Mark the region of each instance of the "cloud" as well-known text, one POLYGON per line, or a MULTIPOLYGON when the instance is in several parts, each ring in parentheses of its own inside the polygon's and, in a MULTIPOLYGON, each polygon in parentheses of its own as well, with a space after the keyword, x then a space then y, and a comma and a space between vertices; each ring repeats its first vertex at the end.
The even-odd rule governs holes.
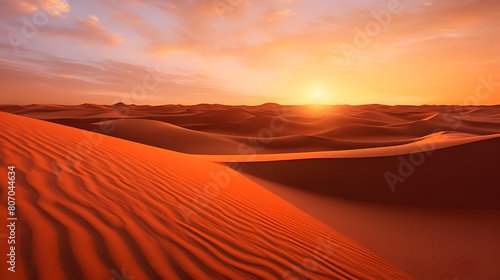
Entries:
POLYGON ((66 27, 68 26, 60 27, 50 26, 44 27, 43 32, 53 36, 71 38, 83 41, 87 43, 94 43, 106 45, 115 46, 119 45, 123 40, 118 34, 109 31, 100 25, 99 19, 95 16, 89 16, 85 18, 79 18, 77 19, 74 27, 66 27))
POLYGON ((23 1, 15 0, 2 0, 0 3, 0 15, 4 18, 21 17, 19 16, 28 15, 34 13, 36 10, 41 9, 45 10, 49 15, 54 16, 61 16, 66 13, 70 12, 71 8, 66 0, 27 0, 23 1))
MULTIPOLYGON (((426 5, 415 8, 407 8, 403 13, 391 16, 390 24, 386 27, 381 28, 380 32, 373 38, 368 38, 370 42, 366 47, 357 47, 360 53, 358 61, 344 67, 353 67, 366 65, 368 59, 384 61, 407 60, 422 60, 421 56, 415 55, 425 53, 431 59, 451 61, 462 58, 465 53, 476 52, 475 62, 479 63, 490 59, 500 39, 495 33, 500 19, 496 14, 500 7, 500 2, 491 0, 477 1, 469 1, 460 2, 446 1, 440 4, 426 5), (476 53, 481 49, 486 53, 476 53)), ((357 34, 356 27, 363 31, 368 23, 375 20, 370 10, 356 12, 344 18, 321 16, 311 20, 307 28, 290 31, 277 32, 273 37, 258 43, 249 43, 228 45, 217 48, 212 48, 207 51, 207 55, 236 58, 248 66, 262 68, 282 65, 288 67, 288 58, 294 57, 298 58, 303 56, 305 64, 321 61, 326 65, 335 60, 341 62, 345 60, 345 55, 340 47, 342 43, 350 44, 356 48, 354 40, 357 34)), ((272 18, 290 14, 281 10, 268 10, 265 14, 272 18)))
POLYGON ((58 16, 62 15, 64 13, 68 13, 70 10, 70 6, 67 2, 66 0, 43 0, 39 2, 42 9, 48 11, 51 15, 58 16))
MULTIPOLYGON (((122 96, 130 96, 136 86, 142 87, 146 76, 152 75, 152 80, 147 83, 157 85, 148 89, 146 99, 136 103, 148 104, 197 102, 201 99, 213 101, 222 96, 233 98, 239 97, 225 87, 224 82, 202 73, 187 73, 180 71, 168 73, 157 69, 143 66, 114 61, 86 62, 69 60, 47 55, 42 58, 33 58, 33 53, 22 57, 18 55, 14 61, 0 61, 0 91, 6 93, 0 99, 0 104, 60 103, 65 104, 78 104, 92 101, 107 104, 115 103, 122 100, 122 96)), ((6 47, 0 43, 0 47, 6 47)))
POLYGON ((135 31, 135 33, 146 39, 153 40, 156 38, 163 36, 163 30, 145 22, 140 15, 132 11, 118 8, 114 8, 112 11, 113 17, 114 20, 119 23, 123 23, 128 29, 135 31))
POLYGON ((249 1, 242 1, 222 11, 218 9, 215 1, 171 1, 151 0, 147 2, 132 0, 125 2, 125 4, 107 0, 100 0, 100 2, 110 9, 114 16, 115 22, 127 25, 139 35, 147 40, 145 50, 149 54, 162 56, 174 53, 197 51, 204 48, 211 48, 213 43, 220 42, 228 37, 226 36, 232 32, 230 25, 243 17, 250 10, 250 5, 249 1), (165 19, 163 28, 156 28, 147 23, 148 21, 143 15, 131 11, 138 8, 148 10, 154 10, 163 14, 165 19), (220 15, 224 17, 224 21, 221 21, 220 15), (223 29, 227 26, 229 30, 223 29))

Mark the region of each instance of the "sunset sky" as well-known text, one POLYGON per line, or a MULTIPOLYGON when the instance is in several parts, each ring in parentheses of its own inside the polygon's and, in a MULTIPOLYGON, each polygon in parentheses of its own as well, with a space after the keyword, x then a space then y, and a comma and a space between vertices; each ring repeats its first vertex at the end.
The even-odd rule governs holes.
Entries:
POLYGON ((70 104, 91 103, 110 104, 118 102, 141 104, 187 104, 210 103, 254 105, 269 102, 286 104, 326 103, 331 104, 459 104, 500 104, 500 0, 323 0, 182 0, 177 1, 147 0, 71 0, 46 0, 34 1, 1 0, 0 5, 0 104, 21 104, 44 103, 70 104))

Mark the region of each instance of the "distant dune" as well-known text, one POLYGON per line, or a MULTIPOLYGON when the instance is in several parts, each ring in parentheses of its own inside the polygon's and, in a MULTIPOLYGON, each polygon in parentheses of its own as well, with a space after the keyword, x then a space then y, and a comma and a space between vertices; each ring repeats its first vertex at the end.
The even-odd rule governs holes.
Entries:
POLYGON ((217 104, 145 106, 119 104, 111 105, 84 104, 77 106, 46 105, 0 106, 0 120, 2 129, 0 159, 2 167, 15 163, 19 171, 18 183, 29 191, 19 193, 22 236, 21 267, 37 267, 32 271, 23 269, 19 275, 45 279, 112 279, 112 271, 124 269, 139 279, 340 279, 455 279, 459 280, 500 279, 496 259, 500 246, 500 174, 496 163, 500 160, 500 106, 388 106, 384 105, 342 106, 311 105, 289 106, 268 103, 258 106, 226 106, 217 104), (313 268, 303 268, 310 255, 319 263, 313 268), (55 266, 57 278, 50 278, 43 267, 55 266), (317 249, 328 237, 332 240, 326 253, 317 249))
POLYGON ((500 133, 500 113, 497 107, 411 106, 390 106, 376 105, 354 106, 283 106, 271 103, 259 106, 230 106, 202 104, 191 106, 174 105, 154 106, 142 106, 119 104, 108 106, 89 104, 77 106, 43 105, 17 106, 0 105, 0 111, 24 115, 87 130, 100 132, 99 122, 111 122, 116 129, 105 131, 105 134, 141 143, 186 153, 205 154, 236 154, 261 153, 266 154, 342 150, 394 146, 416 142, 436 132, 459 132, 474 135, 488 135, 500 133), (148 120, 157 122, 145 122, 137 127, 138 120, 148 120), (177 141, 189 136, 189 141, 177 141), (246 144, 257 148, 245 148, 246 144))

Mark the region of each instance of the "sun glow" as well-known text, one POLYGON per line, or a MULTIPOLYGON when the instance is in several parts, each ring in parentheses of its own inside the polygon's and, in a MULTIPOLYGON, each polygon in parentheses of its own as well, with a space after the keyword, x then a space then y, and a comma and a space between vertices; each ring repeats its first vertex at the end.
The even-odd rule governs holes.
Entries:
POLYGON ((314 85, 313 87, 312 85, 308 91, 308 94, 306 98, 306 103, 309 104, 327 104, 332 100, 328 100, 330 99, 330 94, 322 87, 318 85, 314 85))

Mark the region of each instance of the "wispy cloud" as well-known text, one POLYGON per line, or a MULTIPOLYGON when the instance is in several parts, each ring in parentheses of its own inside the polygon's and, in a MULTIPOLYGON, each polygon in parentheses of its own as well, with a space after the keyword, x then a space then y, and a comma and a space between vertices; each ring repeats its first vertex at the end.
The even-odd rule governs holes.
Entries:
POLYGON ((42 9, 46 11, 53 16, 60 16, 66 13, 70 12, 71 8, 69 4, 66 0, 27 0, 22 1, 12 0, 3 0, 0 4, 0 15, 4 18, 18 17, 22 15, 27 15, 31 14, 37 10, 42 9))
POLYGON ((119 34, 111 32, 102 26, 99 19, 95 16, 90 16, 86 17, 77 19, 74 26, 67 26, 59 27, 49 26, 44 28, 43 31, 51 36, 63 37, 75 39, 80 40, 84 43, 95 43, 114 46, 118 46, 123 40, 119 34))
MULTIPOLYGON (((5 92, 0 103, 21 103, 42 103, 52 103, 75 104, 84 103, 90 98, 104 104, 109 104, 118 102, 121 96, 132 91, 135 85, 141 85, 143 77, 154 69, 142 66, 113 61, 89 62, 85 63, 77 61, 64 60, 56 57, 47 56, 43 59, 34 59, 27 57, 18 59, 16 64, 4 61, 0 63, 0 75, 2 79, 0 86, 0 91, 5 92)), ((201 98, 209 101, 211 96, 227 96, 231 98, 239 98, 226 88, 224 82, 202 73, 189 73, 181 72, 173 73, 159 71, 154 77, 162 80, 159 86, 152 91, 145 102, 152 104, 160 104, 167 100, 172 103, 180 103, 185 102, 194 103, 201 98)))

